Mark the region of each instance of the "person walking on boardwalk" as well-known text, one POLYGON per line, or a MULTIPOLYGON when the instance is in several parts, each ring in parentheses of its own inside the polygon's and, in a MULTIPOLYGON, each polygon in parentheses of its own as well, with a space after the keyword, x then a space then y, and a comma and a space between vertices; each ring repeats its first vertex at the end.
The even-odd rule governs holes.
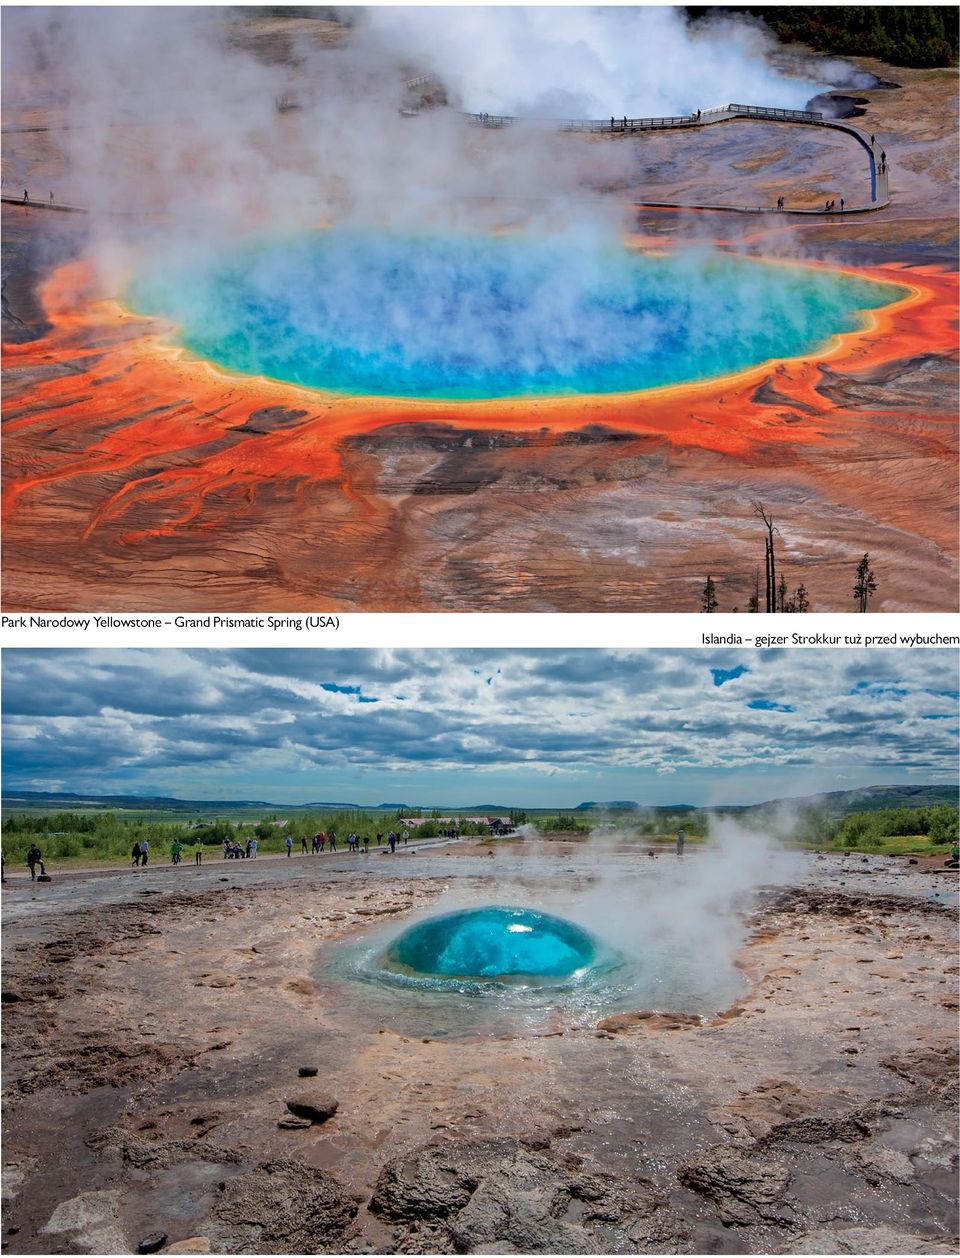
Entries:
POLYGON ((683 855, 685 840, 685 832, 683 828, 680 828, 677 833, 676 840, 676 853, 678 857, 683 855))

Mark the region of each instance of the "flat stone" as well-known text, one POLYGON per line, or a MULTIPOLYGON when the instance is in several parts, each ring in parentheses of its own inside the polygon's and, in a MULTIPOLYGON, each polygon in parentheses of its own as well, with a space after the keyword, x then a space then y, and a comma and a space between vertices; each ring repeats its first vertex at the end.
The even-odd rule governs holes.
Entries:
POLYGON ((313 1124, 311 1120, 307 1118, 290 1117, 279 1120, 277 1126, 282 1129, 297 1130, 310 1128, 313 1124))
POLYGON ((315 1093, 303 1093, 287 1099, 286 1104, 288 1110, 297 1117, 308 1119, 313 1123, 323 1123, 335 1114, 338 1108, 338 1100, 328 1093, 317 1092, 315 1093))
POLYGON ((205 1236, 195 1236, 168 1245, 162 1252, 167 1253, 211 1253, 211 1243, 209 1238, 205 1236))
POLYGON ((167 1233, 158 1232, 150 1234, 139 1241, 137 1245, 137 1253, 144 1254, 157 1252, 165 1245, 167 1238, 167 1233))

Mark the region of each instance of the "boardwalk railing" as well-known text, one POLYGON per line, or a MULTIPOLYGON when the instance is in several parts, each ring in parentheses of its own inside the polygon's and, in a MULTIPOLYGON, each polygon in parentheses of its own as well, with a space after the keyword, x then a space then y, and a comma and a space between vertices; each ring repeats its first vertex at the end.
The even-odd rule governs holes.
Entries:
POLYGON ((474 124, 488 128, 501 129, 522 121, 543 126, 550 125, 561 131, 601 134, 690 128, 705 125, 736 117, 755 118, 772 121, 800 122, 814 125, 824 123, 823 113, 773 108, 732 103, 686 115, 634 118, 615 118, 596 120, 519 118, 512 116, 493 115, 482 113, 469 113, 465 115, 474 124))
POLYGON ((737 116, 748 117, 757 117, 765 120, 801 122, 815 125, 823 122, 823 114, 819 112, 796 110, 791 110, 731 103, 719 111, 737 116))

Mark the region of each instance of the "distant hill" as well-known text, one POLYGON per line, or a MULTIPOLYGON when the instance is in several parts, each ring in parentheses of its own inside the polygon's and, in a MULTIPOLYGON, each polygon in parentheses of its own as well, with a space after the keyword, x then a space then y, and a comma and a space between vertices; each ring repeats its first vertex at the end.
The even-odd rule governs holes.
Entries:
MULTIPOLYGON (((60 811, 103 809, 176 812, 207 814, 238 812, 376 811, 391 812, 412 807, 405 804, 386 803, 375 806, 342 801, 316 801, 303 804, 279 803, 261 800, 193 800, 162 796, 138 795, 94 795, 71 792, 10 791, 2 795, 2 807, 7 814, 26 809, 60 811)), ((709 811, 724 813, 759 813, 786 808, 801 809, 822 808, 837 816, 860 811, 957 803, 960 789, 956 784, 890 784, 798 797, 783 798, 750 805, 729 804, 713 807, 709 811)), ((564 812, 643 811, 663 815, 706 810, 701 806, 685 803, 669 805, 644 806, 634 801, 623 800, 602 802, 585 801, 573 809, 527 809, 528 812, 564 812)), ((506 815, 512 810, 508 804, 481 803, 467 806, 418 805, 425 813, 436 810, 445 815, 506 815)))

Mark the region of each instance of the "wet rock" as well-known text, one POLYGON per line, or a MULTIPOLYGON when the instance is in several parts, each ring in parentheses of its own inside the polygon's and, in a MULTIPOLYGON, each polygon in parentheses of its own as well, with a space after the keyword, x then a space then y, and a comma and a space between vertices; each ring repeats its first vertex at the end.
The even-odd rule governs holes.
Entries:
POLYGON ((288 1110, 297 1117, 307 1119, 312 1123, 319 1124, 326 1121, 335 1114, 338 1108, 338 1100, 328 1093, 315 1092, 317 1093, 303 1093, 287 1099, 286 1104, 288 1110))
POLYGON ((835 1142, 848 1143, 864 1140, 872 1133, 870 1127, 862 1117, 854 1113, 830 1115, 816 1115, 776 1124, 761 1142, 764 1146, 793 1143, 822 1145, 835 1142))
POLYGON ((687 1163, 678 1170, 678 1178, 683 1185, 713 1201, 723 1224, 745 1226, 761 1223, 791 1223, 795 1214, 785 1199, 791 1176, 785 1164, 727 1146, 719 1145, 710 1149, 700 1161, 687 1163))
POLYGON ((513 1139, 437 1142, 391 1160, 381 1171, 370 1206, 371 1212, 390 1222, 405 1224, 401 1236, 432 1228, 431 1252, 492 1253, 605 1253, 674 1251, 686 1237, 683 1227, 670 1212, 665 1200, 647 1183, 621 1180, 608 1174, 597 1178, 513 1139))
POLYGON ((130 1252, 130 1245, 120 1223, 121 1193, 117 1190, 86 1192, 60 1203, 56 1208, 47 1223, 39 1230, 49 1234, 70 1233, 69 1247, 103 1255, 130 1252))
POLYGON ((136 1252, 140 1254, 145 1254, 158 1252, 165 1244, 167 1240, 167 1233, 158 1232, 148 1235, 139 1241, 136 1248, 136 1252))
POLYGON ((630 1030, 638 1026, 654 1030, 664 1029, 675 1030, 693 1026, 700 1026, 702 1021, 699 1016, 682 1013, 661 1012, 650 1010, 643 1010, 614 1015, 601 1020, 597 1023, 597 1030, 613 1034, 630 1030))
POLYGON ((824 1228, 805 1234, 776 1252, 795 1254, 940 1254, 955 1253, 956 1247, 949 1238, 905 1233, 888 1226, 874 1227, 824 1228))
POLYGON ((880 1145, 859 1149, 855 1155, 855 1160, 868 1183, 875 1187, 883 1184, 886 1179, 902 1185, 912 1182, 916 1176, 916 1171, 909 1157, 902 1151, 880 1145))
POLYGON ((342 1242, 358 1211, 357 1204, 333 1176, 293 1159, 274 1159, 226 1182, 214 1214, 222 1225, 214 1238, 216 1250, 225 1248, 226 1252, 258 1252, 268 1254, 342 1252, 342 1242))

